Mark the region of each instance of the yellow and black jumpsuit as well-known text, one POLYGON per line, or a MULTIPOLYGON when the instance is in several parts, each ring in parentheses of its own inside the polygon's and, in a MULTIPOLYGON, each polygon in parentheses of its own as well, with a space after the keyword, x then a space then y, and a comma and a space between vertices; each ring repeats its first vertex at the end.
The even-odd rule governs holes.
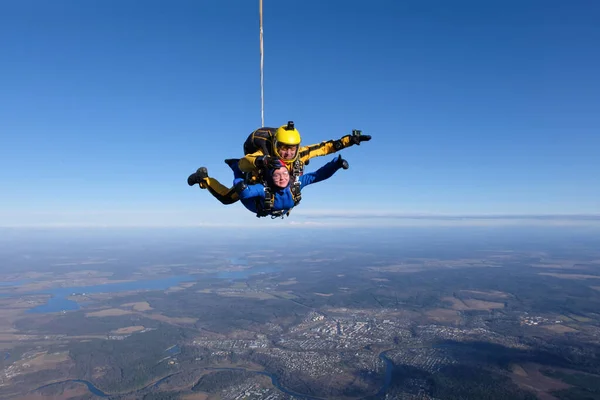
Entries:
POLYGON ((218 200, 223 204, 226 205, 232 204, 238 201, 239 199, 238 195, 234 188, 229 188, 220 183, 217 179, 209 177, 205 177, 203 182, 199 184, 201 188, 205 188, 218 200))
MULTIPOLYGON (((311 158, 328 155, 358 143, 351 135, 346 135, 340 139, 334 140, 324 141, 320 143, 307 146, 301 146, 298 151, 299 154, 298 159, 301 165, 301 171, 311 158)), ((260 149, 250 154, 246 154, 239 162, 239 168, 244 172, 253 172, 257 170, 256 159, 264 155, 263 151, 260 149)), ((272 139, 270 137, 265 147, 271 148, 272 139)), ((286 163, 289 170, 292 166, 293 162, 286 163)))
MULTIPOLYGON (((242 172, 251 174, 253 181, 258 175, 258 168, 255 163, 257 158, 266 155, 271 155, 273 137, 277 128, 262 127, 252 132, 248 137, 244 145, 244 150, 245 156, 239 160, 238 166, 242 172)), ((295 169, 299 169, 302 174, 304 167, 311 158, 328 155, 361 142, 370 140, 370 136, 364 135, 357 136, 347 135, 337 140, 330 140, 307 146, 301 146, 298 151, 299 154, 296 167, 292 161, 285 164, 293 175, 295 169)), ((234 188, 226 187, 214 178, 207 177, 200 186, 208 189, 210 193, 222 203, 226 205, 235 203, 239 198, 234 188)))

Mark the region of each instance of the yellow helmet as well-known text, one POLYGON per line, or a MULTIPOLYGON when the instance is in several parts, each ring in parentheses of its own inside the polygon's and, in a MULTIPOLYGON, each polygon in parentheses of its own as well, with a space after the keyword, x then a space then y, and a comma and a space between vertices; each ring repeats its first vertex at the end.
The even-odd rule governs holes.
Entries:
POLYGON ((288 124, 280 127, 276 130, 273 140, 273 153, 287 164, 296 161, 299 155, 299 149, 301 141, 300 133, 295 129, 293 121, 288 121, 288 124), (284 146, 287 148, 292 148, 295 150, 292 157, 284 158, 279 151, 280 146, 284 146))

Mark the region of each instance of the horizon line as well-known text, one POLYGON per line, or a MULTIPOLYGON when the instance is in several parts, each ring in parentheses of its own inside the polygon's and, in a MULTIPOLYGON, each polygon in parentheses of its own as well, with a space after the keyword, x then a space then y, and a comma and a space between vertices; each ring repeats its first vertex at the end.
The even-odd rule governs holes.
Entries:
POLYGON ((444 226, 517 226, 525 224, 563 226, 595 225, 600 223, 600 213, 537 213, 533 214, 501 213, 476 213, 470 214, 448 213, 400 213, 380 211, 375 212, 351 211, 330 211, 323 210, 318 212, 296 213, 286 219, 264 220, 265 222, 254 220, 243 223, 230 221, 226 222, 198 222, 192 223, 180 221, 175 221, 171 223, 146 221, 142 222, 133 221, 116 223, 72 222, 22 223, 0 224, 0 229, 81 229, 85 228, 104 229, 133 228, 156 229, 194 228, 225 229, 250 229, 293 228, 330 228, 351 226, 378 227, 426 226, 428 224, 444 226), (384 220, 389 220, 390 224, 382 224, 384 220))

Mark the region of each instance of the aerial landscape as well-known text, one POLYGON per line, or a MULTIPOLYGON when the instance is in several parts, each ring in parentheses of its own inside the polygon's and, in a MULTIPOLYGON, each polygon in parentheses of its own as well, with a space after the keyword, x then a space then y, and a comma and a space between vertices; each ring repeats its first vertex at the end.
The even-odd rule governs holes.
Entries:
POLYGON ((347 234, 346 230, 280 232, 281 242, 260 248, 261 240, 248 233, 207 232, 190 230, 160 231, 128 230, 116 232, 64 230, 3 230, 1 248, 0 398, 121 399, 483 399, 592 399, 600 396, 600 237, 593 232, 508 228, 416 229, 362 230, 347 234), (226 245, 225 237, 236 237, 237 246, 226 245))
POLYGON ((101 1, 61 0, 57 1, 0 1, 1 56, 0 111, 0 400, 600 400, 600 1, 357 0, 101 1))

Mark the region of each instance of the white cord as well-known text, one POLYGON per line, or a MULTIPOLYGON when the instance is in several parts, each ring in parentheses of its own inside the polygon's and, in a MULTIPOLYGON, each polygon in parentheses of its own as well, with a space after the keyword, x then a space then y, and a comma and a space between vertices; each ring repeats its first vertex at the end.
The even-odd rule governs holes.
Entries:
POLYGON ((259 0, 260 29, 260 59, 261 81, 261 127, 265 127, 264 120, 264 71, 263 73, 264 66, 264 62, 263 39, 263 23, 262 6, 263 0, 259 0))

